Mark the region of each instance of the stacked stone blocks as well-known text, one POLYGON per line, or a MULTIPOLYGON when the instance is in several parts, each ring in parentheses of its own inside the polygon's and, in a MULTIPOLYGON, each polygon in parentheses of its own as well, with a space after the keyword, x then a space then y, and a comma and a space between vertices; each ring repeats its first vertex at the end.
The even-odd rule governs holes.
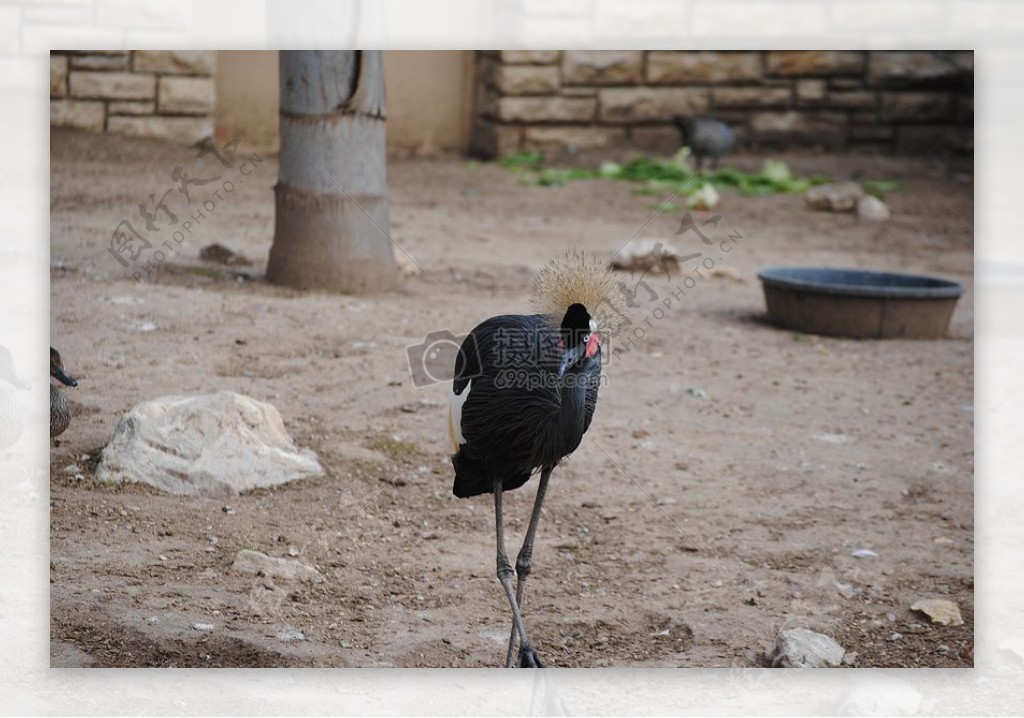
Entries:
POLYGON ((194 142, 212 134, 215 103, 215 51, 53 51, 50 55, 51 124, 100 131, 186 142, 194 142))
POLYGON ((669 153, 680 145, 680 135, 672 120, 678 116, 714 115, 733 124, 742 148, 819 148, 873 152, 968 151, 973 148, 973 53, 969 51, 623 51, 484 51, 477 53, 476 100, 473 139, 473 152, 486 157, 502 156, 521 150, 563 151, 608 149, 623 146, 669 153))

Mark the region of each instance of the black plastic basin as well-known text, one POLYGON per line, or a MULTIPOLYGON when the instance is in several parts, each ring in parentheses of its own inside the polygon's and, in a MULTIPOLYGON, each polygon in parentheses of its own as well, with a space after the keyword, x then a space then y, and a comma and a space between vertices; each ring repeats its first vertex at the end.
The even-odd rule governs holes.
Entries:
POLYGON ((814 267, 774 267, 761 270, 758 275, 763 285, 769 319, 787 328, 808 333, 858 338, 940 338, 945 336, 956 303, 965 288, 959 282, 935 277, 863 270, 814 267))

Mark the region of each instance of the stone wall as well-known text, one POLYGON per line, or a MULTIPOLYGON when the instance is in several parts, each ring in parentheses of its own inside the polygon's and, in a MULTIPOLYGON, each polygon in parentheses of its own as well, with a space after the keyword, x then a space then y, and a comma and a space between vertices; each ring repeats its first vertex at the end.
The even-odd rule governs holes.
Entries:
POLYGON ((551 152, 610 149, 622 146, 667 153, 679 148, 680 134, 671 121, 675 115, 712 115, 733 124, 740 149, 779 148, 818 148, 871 152, 973 151, 973 51, 628 51, 484 51, 477 53, 476 100, 472 146, 474 154, 492 158, 528 148, 551 152))
POLYGON ((216 56, 212 51, 53 51, 50 55, 50 125, 76 127, 93 131, 106 131, 129 135, 161 138, 184 142, 194 142, 213 134, 215 99, 214 79, 216 56))

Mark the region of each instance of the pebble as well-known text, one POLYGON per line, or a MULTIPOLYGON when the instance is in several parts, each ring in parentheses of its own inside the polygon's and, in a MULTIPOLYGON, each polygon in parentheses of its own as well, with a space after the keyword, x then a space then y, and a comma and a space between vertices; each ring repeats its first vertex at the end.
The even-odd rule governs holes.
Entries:
POLYGON ((269 577, 291 580, 316 581, 323 581, 323 576, 313 567, 291 559, 271 557, 265 554, 251 550, 243 549, 237 553, 232 567, 235 571, 269 577))
POLYGON ((901 640, 903 637, 902 633, 897 632, 893 632, 890 636, 888 640, 893 641, 897 641, 901 640))
POLYGON ((73 463, 64 468, 64 473, 69 474, 73 474, 77 473, 81 471, 80 467, 76 464, 73 463))
POLYGON ((193 626, 194 630, 205 632, 214 630, 214 625, 210 623, 203 623, 194 623, 193 626))
POLYGON ((853 598, 860 594, 861 590, 852 584, 838 583, 838 582, 834 584, 838 591, 843 597, 848 599, 853 598))
POLYGON ((951 601, 943 599, 921 599, 911 604, 911 610, 920 612, 926 615, 932 623, 944 625, 963 625, 963 621, 957 604, 951 601))
POLYGON ((855 558, 865 558, 876 557, 879 555, 877 553, 869 549, 858 549, 853 551, 852 551, 850 555, 855 558))
POLYGON ((299 641, 306 640, 303 632, 297 629, 290 627, 286 627, 277 634, 277 638, 284 641, 299 641))
POLYGON ((805 197, 807 204, 814 208, 835 211, 853 211, 858 203, 865 195, 863 188, 858 183, 851 181, 843 181, 814 186, 807 190, 805 197))
POLYGON ((888 221, 891 217, 891 213, 887 205, 881 200, 876 197, 870 195, 866 195, 858 200, 856 206, 857 217, 859 222, 866 223, 888 221))

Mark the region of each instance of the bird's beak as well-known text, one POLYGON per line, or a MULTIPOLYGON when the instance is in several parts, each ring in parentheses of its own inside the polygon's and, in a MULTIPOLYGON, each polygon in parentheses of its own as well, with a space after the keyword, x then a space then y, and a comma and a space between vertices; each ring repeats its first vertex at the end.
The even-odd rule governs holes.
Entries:
POLYGON ((558 377, 560 378, 565 374, 567 370, 582 358, 586 350, 586 346, 580 345, 576 345, 566 350, 563 355, 558 371, 558 377))
POLYGON ((66 386, 77 387, 79 382, 64 372, 63 368, 56 368, 52 374, 52 376, 66 386))

